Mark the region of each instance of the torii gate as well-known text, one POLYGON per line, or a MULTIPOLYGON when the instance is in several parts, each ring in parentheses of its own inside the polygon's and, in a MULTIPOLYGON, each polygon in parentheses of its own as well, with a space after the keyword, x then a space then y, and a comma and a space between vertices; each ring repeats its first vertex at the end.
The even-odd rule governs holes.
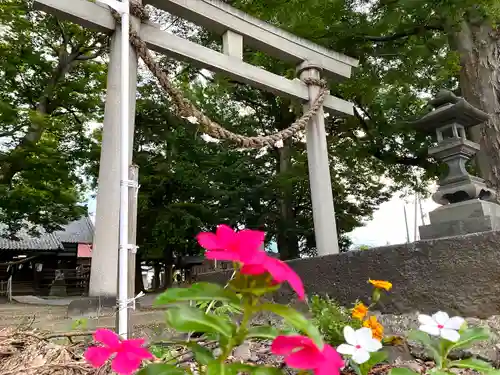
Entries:
MULTIPOLYGON (((306 110, 318 94, 321 88, 307 85, 299 79, 291 80, 242 61, 244 44, 291 63, 295 63, 301 79, 319 78, 322 70, 327 77, 336 79, 350 77, 352 68, 358 65, 357 60, 329 50, 288 33, 248 15, 218 0, 144 0, 144 5, 149 4, 204 27, 221 35, 223 42, 223 54, 161 30, 159 26, 149 22, 141 23, 136 17, 131 17, 133 28, 151 49, 188 62, 215 72, 221 72, 240 82, 286 97, 301 100, 306 110)), ((116 24, 108 6, 86 0, 34 0, 35 8, 49 12, 59 17, 102 32, 113 32, 108 72, 102 146, 98 184, 95 236, 89 296, 116 296, 117 289, 118 237, 120 201, 120 116, 121 26, 116 24)), ((323 110, 319 110, 309 123, 306 130, 308 161, 315 233, 318 255, 324 255, 338 253, 338 242, 331 184, 323 110)), ((129 95, 129 146, 128 165, 132 163, 132 144, 134 128, 137 69, 137 58, 129 43, 128 63, 130 87, 129 95)), ((340 116, 353 115, 353 104, 328 94, 323 103, 324 108, 333 115, 340 116)))

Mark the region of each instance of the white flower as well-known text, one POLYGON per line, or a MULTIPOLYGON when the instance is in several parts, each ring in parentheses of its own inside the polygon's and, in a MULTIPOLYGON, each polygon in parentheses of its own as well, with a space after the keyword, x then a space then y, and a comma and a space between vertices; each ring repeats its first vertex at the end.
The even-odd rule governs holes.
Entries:
POLYGON ((431 316, 422 314, 418 316, 418 319, 421 324, 419 328, 422 331, 434 336, 439 336, 443 338, 452 342, 458 342, 460 335, 458 331, 464 322, 464 318, 456 316, 451 318, 446 312, 440 311, 431 316))
POLYGON ((346 326, 344 329, 344 337, 347 344, 342 344, 337 347, 337 351, 342 354, 352 356, 352 360, 358 364, 361 364, 369 360, 370 356, 370 352, 375 352, 382 348, 381 342, 373 338, 371 329, 364 327, 355 331, 352 327, 346 326))

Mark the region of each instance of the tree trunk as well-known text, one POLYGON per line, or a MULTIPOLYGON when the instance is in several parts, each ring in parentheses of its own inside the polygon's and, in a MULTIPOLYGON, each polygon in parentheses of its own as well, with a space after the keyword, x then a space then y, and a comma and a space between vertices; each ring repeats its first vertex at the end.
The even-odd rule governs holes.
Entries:
POLYGON ((142 270, 140 253, 139 252, 136 254, 135 271, 135 293, 136 295, 142 291, 145 291, 145 289, 142 274, 142 270))
POLYGON ((499 79, 500 69, 499 31, 493 29, 490 22, 483 17, 469 14, 468 18, 461 23, 461 31, 451 34, 450 43, 460 55, 461 70, 460 75, 460 85, 463 97, 471 104, 482 110, 490 115, 490 120, 480 126, 471 129, 470 135, 472 140, 480 144, 481 149, 476 158, 478 168, 482 177, 494 188, 498 191, 500 187, 500 108, 499 95, 500 83, 499 79))
POLYGON ((172 287, 173 281, 173 252, 167 249, 164 252, 164 256, 165 270, 164 268, 165 276, 165 283, 164 288, 167 289, 172 287))
MULTIPOLYGON (((278 234, 277 238, 278 250, 280 255, 280 259, 285 260, 294 259, 299 257, 299 253, 298 240, 296 232, 296 223, 294 210, 293 185, 287 182, 282 185, 281 194, 279 202, 280 208, 280 219, 278 227, 278 234)), ((291 153, 292 143, 292 139, 288 139, 283 142, 283 147, 277 149, 277 173, 282 179, 286 178, 287 173, 289 173, 292 165, 291 153)))
POLYGON ((155 260, 154 265, 154 273, 152 285, 152 289, 155 291, 159 290, 160 286, 160 277, 161 267, 159 262, 155 260))

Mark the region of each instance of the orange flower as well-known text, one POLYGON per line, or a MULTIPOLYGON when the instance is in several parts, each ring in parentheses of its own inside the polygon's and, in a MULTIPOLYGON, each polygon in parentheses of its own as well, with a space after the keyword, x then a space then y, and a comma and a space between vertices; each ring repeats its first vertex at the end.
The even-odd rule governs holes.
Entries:
POLYGON ((389 291, 392 287, 392 283, 388 282, 389 281, 377 280, 373 280, 369 279, 369 283, 370 283, 376 288, 380 289, 384 289, 387 291, 389 291))
POLYGON ((378 322, 376 317, 371 315, 368 319, 363 322, 363 326, 371 329, 372 331, 373 338, 380 341, 382 340, 383 336, 384 329, 382 325, 378 322))
POLYGON ((362 302, 358 302, 354 307, 352 310, 352 317, 356 319, 363 320, 366 315, 368 311, 368 307, 365 306, 362 302))

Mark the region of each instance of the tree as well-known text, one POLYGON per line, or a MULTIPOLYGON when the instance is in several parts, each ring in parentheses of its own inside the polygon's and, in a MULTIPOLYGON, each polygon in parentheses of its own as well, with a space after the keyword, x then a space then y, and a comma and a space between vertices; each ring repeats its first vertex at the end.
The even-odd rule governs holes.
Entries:
POLYGON ((102 97, 105 81, 105 64, 100 58, 105 54, 108 42, 106 35, 98 35, 73 24, 59 21, 54 17, 33 10, 31 0, 5 0, 0 3, 0 33, 3 37, 0 46, 0 116, 0 222, 7 225, 11 234, 24 227, 36 233, 39 226, 51 231, 83 214, 86 208, 80 204, 85 187, 83 177, 90 158, 99 146, 88 137, 90 131, 89 123, 100 119, 102 114, 102 97))
POLYGON ((472 139, 483 146, 477 162, 482 175, 496 188, 500 187, 500 169, 499 148, 500 116, 498 95, 499 89, 499 31, 497 25, 500 15, 500 4, 493 0, 474 1, 470 0, 433 1, 411 0, 341 1, 337 0, 325 1, 291 0, 254 1, 232 0, 228 2, 244 10, 327 47, 360 59, 361 65, 353 78, 345 84, 333 88, 333 92, 356 103, 358 112, 357 122, 349 122, 353 129, 362 130, 363 137, 356 136, 351 137, 362 143, 370 154, 389 164, 407 166, 420 166, 429 170, 431 176, 435 171, 425 158, 425 140, 411 132, 405 122, 414 118, 422 107, 422 94, 434 94, 441 89, 450 89, 462 94, 466 100, 490 114, 490 120, 471 132, 472 139))

